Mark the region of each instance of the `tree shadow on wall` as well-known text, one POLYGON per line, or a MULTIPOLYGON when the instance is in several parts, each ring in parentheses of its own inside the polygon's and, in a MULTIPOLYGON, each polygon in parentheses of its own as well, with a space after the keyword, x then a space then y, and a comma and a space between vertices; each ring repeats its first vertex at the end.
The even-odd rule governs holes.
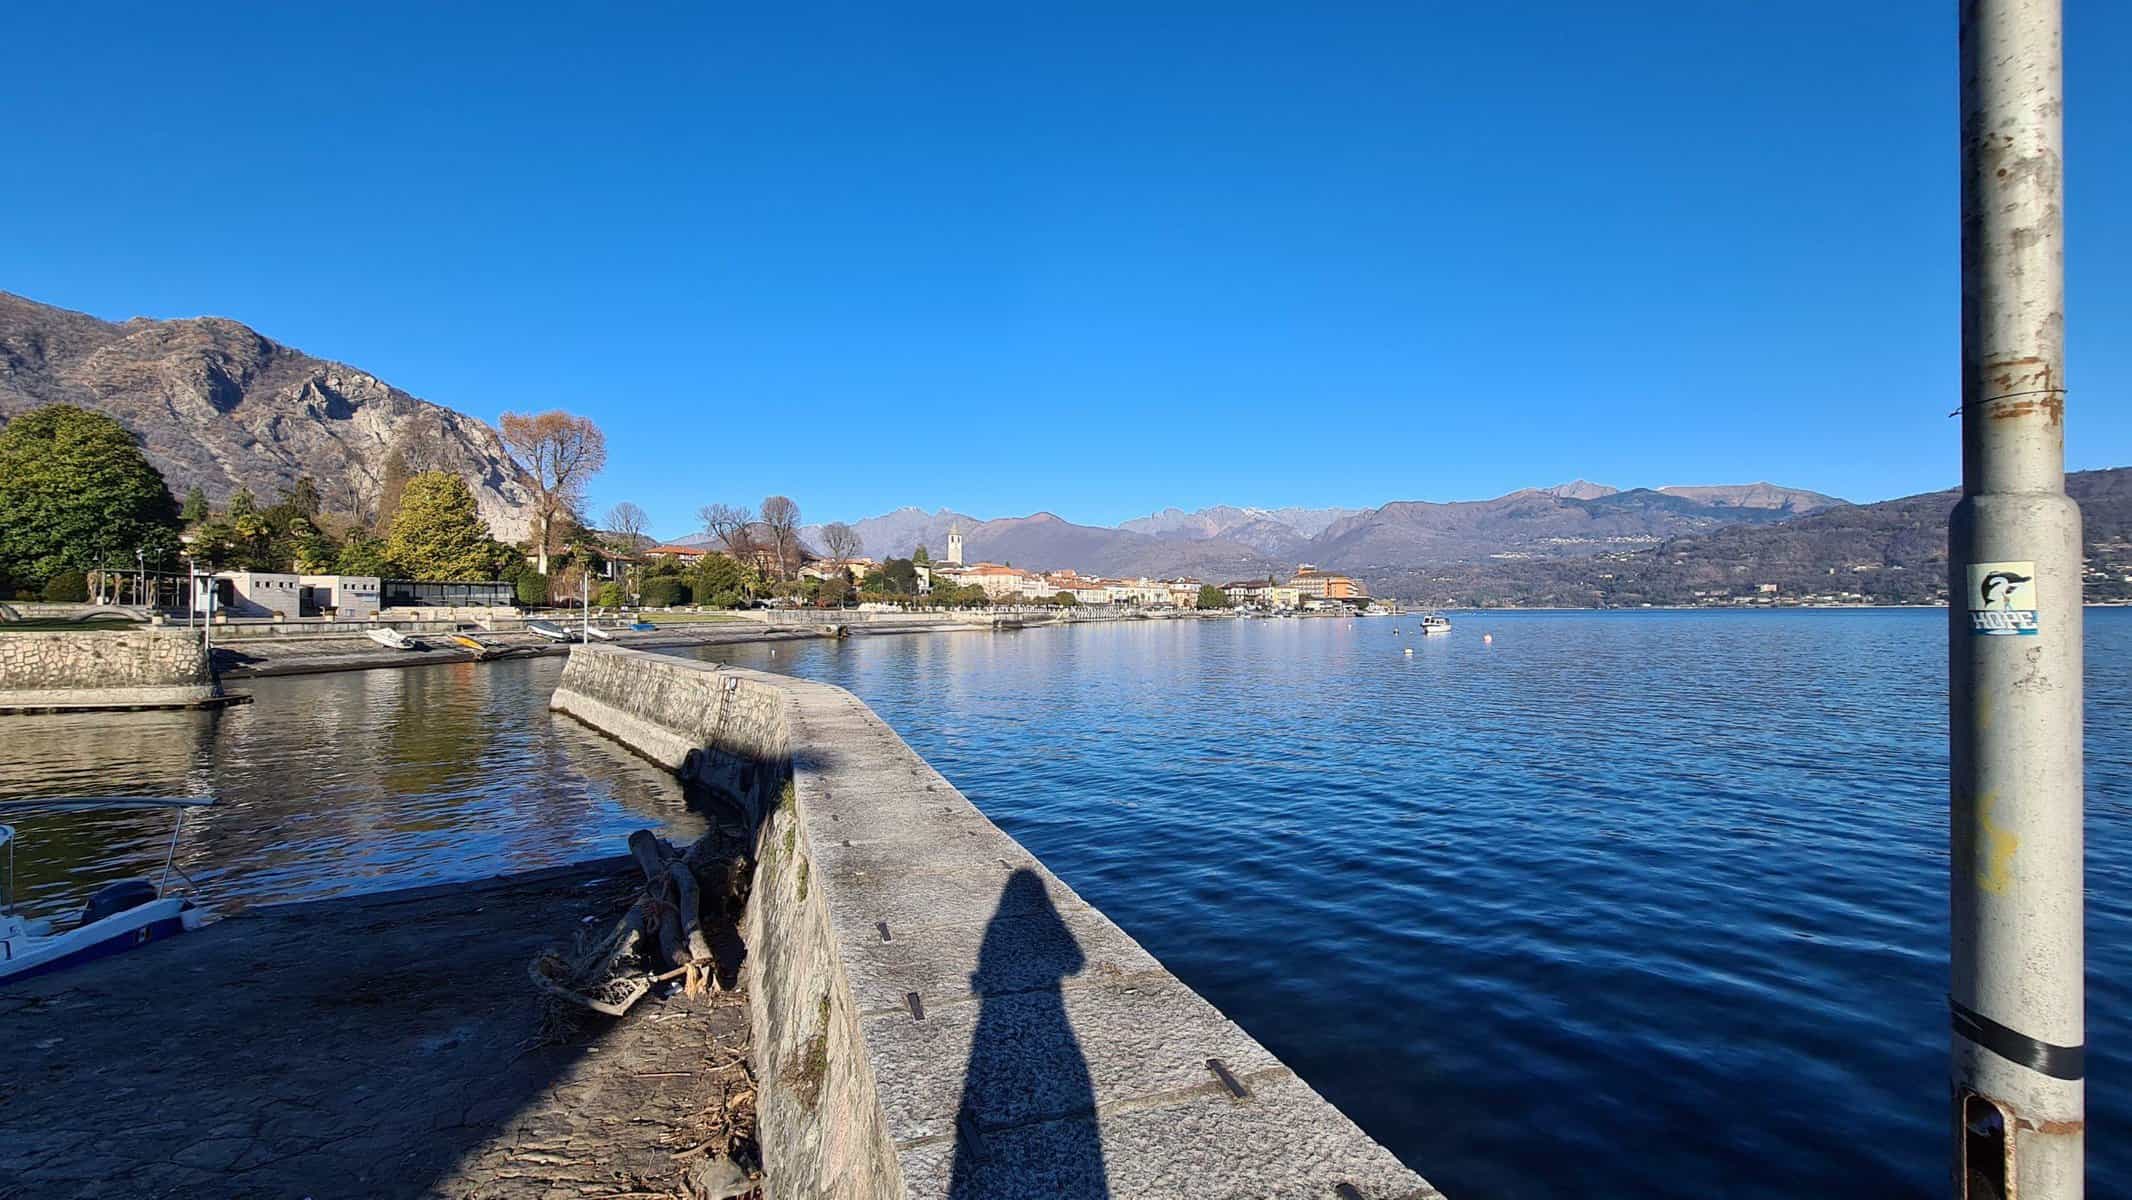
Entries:
POLYGON ((1110 1194, 1089 1066, 1065 1011, 1061 981, 1083 969, 1086 957, 1056 910, 1038 873, 1023 868, 1011 874, 983 937, 971 985, 981 998, 956 1125, 956 1147, 949 1193, 953 1200, 1046 1196, 1070 1200, 1105 1200, 1110 1194))

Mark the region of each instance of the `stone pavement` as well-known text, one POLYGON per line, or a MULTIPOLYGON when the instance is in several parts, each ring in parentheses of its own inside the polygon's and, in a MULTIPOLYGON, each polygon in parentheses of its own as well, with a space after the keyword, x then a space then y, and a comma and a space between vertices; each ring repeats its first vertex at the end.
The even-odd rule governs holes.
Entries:
POLYGON ((595 1017, 557 1045, 525 972, 533 955, 586 929, 603 930, 637 886, 634 866, 613 860, 487 881, 265 908, 121 956, 0 989, 0 1199, 47 1200, 102 1196, 283 1200, 400 1197, 528 1198, 683 1197, 724 1106, 754 1087, 747 1074, 748 1008, 738 993, 699 1001, 647 999, 618 1023, 595 1017))

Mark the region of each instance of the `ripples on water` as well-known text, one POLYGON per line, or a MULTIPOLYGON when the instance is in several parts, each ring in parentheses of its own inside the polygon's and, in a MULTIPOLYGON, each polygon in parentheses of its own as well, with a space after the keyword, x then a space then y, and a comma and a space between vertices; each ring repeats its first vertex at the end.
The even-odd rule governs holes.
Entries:
MULTIPOLYGON (((1159 623, 725 648, 702 655, 831 681, 858 692, 1004 827, 1363 1125, 1459 1200, 1599 1195, 1878 1198, 1942 1195, 1946 969, 1943 613, 1467 614, 1449 637, 1419 639, 1408 620, 1159 623)), ((685 839, 699 830, 669 777, 545 709, 558 659, 251 681, 257 703, 225 712, 0 719, 0 798, 89 792, 218 793, 224 805, 191 820, 178 859, 222 908, 530 868, 616 852, 628 829, 653 824, 685 839)), ((2132 779, 2132 611, 2089 613, 2089 1020, 2093 1178, 2125 1176, 2126 1058, 2132 779)), ((160 864, 169 820, 107 814, 22 820, 21 874, 31 910, 63 912, 99 882, 160 864)))
MULTIPOLYGON (((562 668, 559 658, 245 681, 255 703, 214 713, 182 712, 0 718, 0 800, 71 795, 216 795, 218 806, 188 814, 176 861, 215 910, 225 914, 251 903, 303 899, 489 875, 618 854, 629 830, 649 826, 688 839, 702 831, 670 776, 545 708, 562 668)), ((27 911, 47 917, 72 913, 100 883, 159 870, 174 828, 171 814, 124 812, 6 817, 19 831, 17 896, 27 911)))
MULTIPOLYGON (((1419 639, 1410 620, 1161 623, 708 650, 702 656, 823 679, 854 689, 1011 833, 1359 1122, 1457 1199, 1610 1195, 1689 1197, 1934 1196, 1944 1193, 1947 920, 1943 612, 1470 614, 1446 637, 1419 639)), ((2132 796, 2132 611, 2089 615, 2090 1121, 2097 1130, 2125 1130, 2127 955, 2127 799, 2132 796)), ((2095 1178, 2122 1177, 2132 1157, 2108 1134, 2090 1141, 2095 1178)))

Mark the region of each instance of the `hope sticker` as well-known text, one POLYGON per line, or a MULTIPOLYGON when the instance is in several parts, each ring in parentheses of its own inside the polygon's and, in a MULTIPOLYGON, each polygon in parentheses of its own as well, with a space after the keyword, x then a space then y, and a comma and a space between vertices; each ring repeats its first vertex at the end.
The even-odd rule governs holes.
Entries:
POLYGON ((1967 567, 1968 581, 1967 609, 1973 635, 1996 636, 2033 636, 2039 633, 2035 565, 2032 561, 1972 563, 1967 567))

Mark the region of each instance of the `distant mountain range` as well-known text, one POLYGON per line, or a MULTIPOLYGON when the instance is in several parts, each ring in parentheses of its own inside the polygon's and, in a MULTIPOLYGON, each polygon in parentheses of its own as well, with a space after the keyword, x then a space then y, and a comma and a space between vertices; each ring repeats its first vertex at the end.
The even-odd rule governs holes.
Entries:
POLYGON ((178 497, 195 484, 217 503, 242 486, 267 503, 301 476, 311 476, 331 509, 350 513, 376 501, 388 456, 400 452, 414 469, 444 469, 467 478, 482 514, 498 537, 514 541, 528 536, 530 491, 491 426, 456 411, 424 401, 355 368, 316 358, 275 342, 240 323, 219 318, 109 322, 0 291, 0 420, 48 403, 68 403, 106 413, 135 433, 178 497))
MULTIPOLYGON (((1075 524, 1048 512, 998 519, 909 507, 855 523, 869 556, 907 555, 920 544, 942 558, 950 525, 963 526, 969 559, 1124 576, 1194 576, 1219 582, 1288 572, 1302 561, 1357 574, 1379 592, 1438 604, 1675 604, 1752 584, 1775 583, 1786 593, 1845 592, 1889 600, 1928 600, 1942 584, 1949 491, 1857 506, 1820 493, 1768 483, 1623 489, 1578 480, 1469 502, 1399 501, 1368 509, 1217 506, 1189 512, 1171 508, 1112 527, 1075 524)), ((110 414, 134 432, 178 495, 196 484, 217 502, 242 486, 266 501, 307 474, 332 508, 346 513, 376 501, 388 459, 400 454, 413 469, 445 469, 466 477, 495 534, 510 541, 527 536, 529 489, 488 424, 405 393, 358 369, 303 354, 233 321, 215 318, 110 322, 0 292, 0 421, 45 403, 67 402, 110 414)), ((2092 573, 2090 596, 2132 593, 2132 468, 2070 475, 2067 488, 2084 507, 2092 573)), ((801 531, 817 547, 819 529, 801 531)))
MULTIPOLYGON (((1723 603, 1727 597, 1756 596, 1764 585, 1774 585, 1780 597, 1925 604, 1945 595, 1947 560, 1946 522, 1959 493, 1949 489, 1865 505, 1832 507, 1772 523, 1744 522, 1677 536, 1649 548, 1616 550, 1580 557, 1511 557, 1383 569, 1373 574, 1373 584, 1401 597, 1443 607, 1505 605, 1579 607, 1723 603)), ((2084 594, 2089 601, 2132 600, 2132 467, 2070 473, 2065 489, 2081 505, 2088 572, 2084 594)))
MULTIPOLYGON (((949 527, 960 524, 966 538, 966 558, 1038 567, 1068 567, 1099 574, 1242 578, 1288 571, 1301 561, 1381 579, 1417 565, 1485 560, 1491 556, 1572 557, 1740 524, 1766 524, 1845 504, 1835 497, 1764 483, 1708 487, 1622 490, 1581 481, 1555 487, 1526 489, 1489 500, 1457 502, 1397 502, 1372 509, 1215 507, 1189 512, 1173 508, 1112 527, 1074 524, 1050 513, 989 521, 953 511, 906 508, 853 523, 870 557, 906 556, 922 545, 942 557, 949 527)), ((810 544, 819 542, 819 526, 801 531, 810 544)))

